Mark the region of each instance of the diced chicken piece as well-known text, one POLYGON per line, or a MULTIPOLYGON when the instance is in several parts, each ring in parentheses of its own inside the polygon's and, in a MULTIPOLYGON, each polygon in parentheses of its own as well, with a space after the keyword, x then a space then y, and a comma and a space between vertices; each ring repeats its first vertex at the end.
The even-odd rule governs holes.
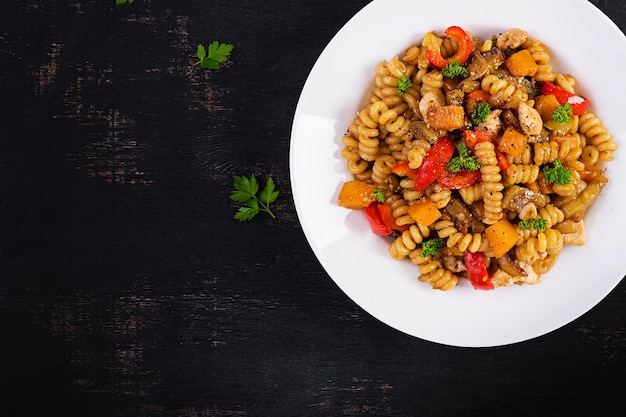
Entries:
POLYGON ((586 239, 586 232, 584 227, 583 220, 578 221, 580 222, 576 222, 577 227, 577 231, 573 233, 563 233, 563 242, 564 244, 581 246, 585 245, 586 239))
POLYGON ((446 101, 445 97, 442 92, 438 94, 434 92, 429 92, 424 94, 421 99, 419 103, 419 110, 422 116, 423 120, 427 120, 428 114, 428 110, 432 107, 439 107, 445 105, 446 101))
POLYGON ((477 125, 476 130, 480 131, 484 131, 489 134, 493 137, 498 137, 501 132, 503 124, 502 120, 500 117, 502 110, 500 109, 496 109, 491 111, 484 122, 477 125))
POLYGON ((525 103, 521 103, 518 108, 518 119, 520 123, 520 128, 525 135, 530 136, 535 136, 541 134, 543 126, 543 122, 540 115, 538 111, 525 103))
POLYGON ((519 47, 526 41, 528 34, 525 30, 514 28, 508 30, 503 33, 497 38, 496 45, 500 50, 514 49, 519 47))

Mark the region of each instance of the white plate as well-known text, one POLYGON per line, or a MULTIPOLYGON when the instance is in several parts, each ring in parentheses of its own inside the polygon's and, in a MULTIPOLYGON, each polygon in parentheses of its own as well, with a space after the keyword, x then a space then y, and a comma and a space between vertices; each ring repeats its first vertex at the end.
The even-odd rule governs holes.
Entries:
POLYGON ((626 67, 626 39, 617 26, 592 4, 584 0, 551 1, 527 0, 521 7, 505 7, 500 0, 447 0, 444 7, 437 3, 411 0, 374 0, 353 17, 335 36, 317 60, 305 84, 295 112, 290 149, 290 170, 293 194, 298 215, 309 244, 327 272, 341 289, 364 310, 391 327, 421 339, 453 346, 481 347, 511 344, 544 335, 576 319, 601 301, 626 275, 626 257, 620 241, 626 234, 626 222, 622 217, 626 210, 626 191, 621 183, 626 174, 621 154, 626 131, 622 103, 626 88, 619 71, 626 67), (449 292, 433 291, 428 284, 417 282, 418 268, 411 263, 391 259, 387 251, 389 241, 372 234, 362 213, 338 207, 336 201, 342 183, 351 178, 340 155, 341 137, 368 96, 377 63, 401 55, 405 48, 431 30, 441 33, 450 25, 458 25, 483 39, 513 27, 522 28, 549 46, 551 54, 551 63, 558 72, 574 74, 578 81, 577 91, 592 101, 592 110, 601 118, 620 148, 606 170, 609 182, 586 215, 587 243, 584 247, 566 246, 554 267, 539 284, 498 288, 493 291, 475 291, 465 279, 449 292))

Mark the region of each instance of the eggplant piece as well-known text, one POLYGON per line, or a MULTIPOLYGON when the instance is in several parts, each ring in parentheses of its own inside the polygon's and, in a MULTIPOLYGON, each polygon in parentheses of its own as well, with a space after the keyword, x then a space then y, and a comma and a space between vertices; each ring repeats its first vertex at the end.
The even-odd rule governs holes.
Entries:
POLYGON ((503 208, 514 211, 519 214, 527 204, 531 203, 539 208, 544 207, 549 201, 549 197, 543 194, 535 192, 526 187, 518 185, 512 185, 505 190, 502 202, 503 204, 503 208))
POLYGON ((495 47, 485 52, 474 52, 472 61, 468 64, 467 69, 469 74, 467 79, 474 80, 481 78, 486 74, 494 71, 500 67, 505 61, 504 53, 499 48, 495 47))
POLYGON ((451 216, 455 223, 455 225, 460 232, 465 233, 469 232, 473 233, 483 233, 485 226, 475 214, 459 199, 453 196, 445 208, 445 212, 451 216))

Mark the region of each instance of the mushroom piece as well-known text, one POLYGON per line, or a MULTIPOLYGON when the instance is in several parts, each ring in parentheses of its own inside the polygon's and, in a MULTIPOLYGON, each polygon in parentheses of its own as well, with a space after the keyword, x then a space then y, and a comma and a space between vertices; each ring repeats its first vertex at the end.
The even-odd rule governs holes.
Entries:
POLYGON ((526 271, 518 264, 516 260, 511 259, 508 253, 496 259, 498 265, 501 269, 507 273, 512 276, 527 276, 526 271))

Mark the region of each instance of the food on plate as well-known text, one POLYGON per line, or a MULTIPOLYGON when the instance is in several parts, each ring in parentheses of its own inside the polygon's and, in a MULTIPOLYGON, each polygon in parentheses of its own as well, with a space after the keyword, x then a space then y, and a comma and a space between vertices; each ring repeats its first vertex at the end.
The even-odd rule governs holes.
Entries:
POLYGON ((487 290, 513 284, 536 284, 554 264, 565 245, 585 245, 584 215, 608 182, 604 165, 612 160, 618 146, 599 118, 591 111, 592 103, 577 91, 576 78, 552 67, 548 46, 519 28, 509 29, 488 39, 479 39, 459 26, 451 26, 442 33, 428 32, 416 43, 407 47, 402 56, 378 63, 374 70, 374 84, 367 103, 357 113, 342 139, 342 156, 352 177, 343 184, 338 199, 339 206, 363 211, 374 233, 388 239, 390 258, 409 261, 417 265, 419 281, 429 283, 434 289, 449 290, 466 278, 474 288, 487 290))

